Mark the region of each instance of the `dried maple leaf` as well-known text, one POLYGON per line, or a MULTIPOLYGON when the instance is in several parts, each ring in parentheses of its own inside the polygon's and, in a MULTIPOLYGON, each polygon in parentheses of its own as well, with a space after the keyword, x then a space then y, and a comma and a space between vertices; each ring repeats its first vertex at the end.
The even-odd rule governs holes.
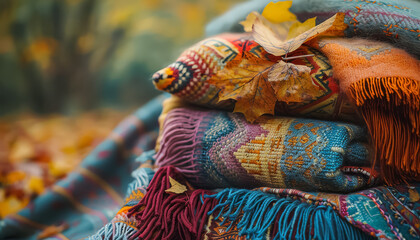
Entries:
POLYGON ((169 177, 170 182, 171 186, 170 188, 165 190, 165 192, 169 192, 177 194, 181 194, 187 191, 187 190, 186 186, 180 183, 171 177, 169 177))
POLYGON ((276 35, 276 39, 282 39, 286 40, 289 33, 289 30, 293 24, 300 23, 297 21, 291 21, 283 22, 275 24, 271 22, 257 12, 251 12, 247 17, 245 21, 240 22, 240 24, 244 27, 244 31, 247 32, 253 32, 253 27, 256 21, 260 22, 265 26, 267 27, 267 33, 265 34, 274 34, 276 35))
POLYGON ((260 116, 264 114, 274 114, 274 109, 276 101, 276 97, 273 89, 268 81, 268 73, 273 65, 273 62, 261 59, 249 54, 245 53, 243 58, 239 60, 233 60, 222 70, 216 76, 209 80, 211 84, 213 84, 220 89, 219 96, 219 101, 222 101, 230 99, 236 100, 234 111, 243 113, 248 121, 253 122, 260 116))
MULTIPOLYGON (((283 38, 279 37, 279 34, 270 27, 265 24, 260 18, 256 18, 253 26, 253 36, 256 42, 260 44, 266 51, 276 56, 282 56, 286 54, 294 51, 300 47, 303 43, 312 39, 318 36, 342 36, 344 30, 348 27, 344 22, 344 13, 337 13, 332 17, 320 24, 314 27, 307 30, 295 37, 285 41, 283 38)), ((309 25, 312 21, 308 22, 308 26, 309 25)))
POLYGON ((313 82, 310 74, 311 70, 309 67, 302 65, 297 65, 281 61, 274 65, 268 75, 268 79, 276 95, 277 100, 285 102, 300 102, 313 99, 318 92, 318 88, 313 82))

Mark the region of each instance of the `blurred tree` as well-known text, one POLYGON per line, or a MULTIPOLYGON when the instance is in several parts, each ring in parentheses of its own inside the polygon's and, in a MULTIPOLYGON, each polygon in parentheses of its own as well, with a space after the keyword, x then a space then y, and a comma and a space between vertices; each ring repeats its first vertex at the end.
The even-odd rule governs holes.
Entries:
POLYGON ((140 105, 158 93, 153 87, 149 79, 153 72, 173 61, 186 47, 202 38, 205 24, 213 17, 223 12, 239 0, 226 1, 222 0, 209 1, 201 0, 87 0, 1 0, 0 5, 0 102, 0 115, 21 110, 30 110, 40 113, 70 113, 102 106, 110 107, 130 108, 140 105))

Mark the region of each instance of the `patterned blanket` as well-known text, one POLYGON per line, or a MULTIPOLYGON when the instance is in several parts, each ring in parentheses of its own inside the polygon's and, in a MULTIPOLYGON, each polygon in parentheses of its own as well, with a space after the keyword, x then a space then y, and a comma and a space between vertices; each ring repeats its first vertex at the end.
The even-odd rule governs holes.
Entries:
MULTIPOLYGON (((195 104, 232 111, 241 111, 252 116, 252 120, 265 113, 271 113, 276 115, 299 116, 335 120, 345 120, 353 122, 364 122, 367 126, 374 145, 376 156, 373 166, 377 163, 381 168, 382 175, 388 183, 400 183, 404 181, 420 181, 420 74, 420 61, 404 51, 386 43, 356 38, 351 39, 339 38, 317 38, 307 43, 288 55, 288 64, 310 67, 310 87, 314 93, 309 94, 302 79, 288 86, 281 86, 286 89, 280 97, 269 94, 277 87, 268 78, 273 68, 281 58, 268 53, 247 34, 224 34, 204 40, 183 53, 176 62, 156 73, 153 78, 156 87, 195 104), (247 108, 245 103, 238 106, 243 95, 252 96, 247 108), (261 112, 256 109, 262 106, 273 106, 269 112, 261 112), (292 92, 303 100, 297 101, 295 97, 288 97, 292 92), (388 134, 382 131, 383 127, 390 130, 388 134), (363 121, 355 113, 359 111, 363 121), (255 81, 254 85, 249 83, 255 81)), ((278 84, 288 84, 283 81, 278 84)))
POLYGON ((314 191, 351 192, 370 185, 376 181, 377 176, 370 168, 369 150, 364 129, 353 124, 284 117, 262 117, 252 124, 246 121, 242 114, 217 111, 203 111, 180 108, 170 111, 167 115, 161 133, 162 137, 161 146, 156 156, 157 166, 173 166, 178 168, 193 185, 210 189, 230 187, 237 187, 250 188, 264 186, 270 187, 291 188, 314 191))
MULTIPOLYGON (((111 222, 88 239, 215 239, 351 239, 371 239, 375 237, 382 239, 416 239, 420 237, 420 184, 409 186, 403 185, 392 187, 379 187, 348 194, 336 194, 320 192, 306 192, 293 189, 271 188, 264 187, 252 190, 226 188, 217 193, 206 190, 197 190, 186 181, 182 174, 171 166, 167 166, 159 169, 148 187, 150 169, 144 168, 137 170, 138 178, 132 182, 140 187, 132 191, 126 200, 125 204, 111 222), (164 189, 170 189, 172 179, 185 186, 184 193, 173 193, 164 189), (147 204, 151 201, 158 201, 159 204, 147 204), (200 226, 191 219, 199 219, 200 226), (202 214, 203 209, 208 212, 207 216, 202 214)), ((153 160, 150 155, 146 158, 153 160)))

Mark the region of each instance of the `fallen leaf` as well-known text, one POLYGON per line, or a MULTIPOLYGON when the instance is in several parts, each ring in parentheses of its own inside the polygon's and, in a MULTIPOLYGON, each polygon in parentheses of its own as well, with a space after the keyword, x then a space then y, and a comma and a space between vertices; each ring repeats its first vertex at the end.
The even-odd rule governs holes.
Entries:
MULTIPOLYGON (((348 27, 344 22, 344 13, 337 13, 332 17, 320 24, 302 33, 295 37, 285 41, 278 33, 274 31, 268 26, 264 24, 264 22, 257 18, 253 26, 253 36, 256 42, 260 44, 266 51, 276 56, 282 56, 286 54, 294 51, 300 47, 303 43, 312 39, 319 36, 342 36, 344 31, 348 27)), ((314 20, 310 20, 307 24, 309 25, 314 20)), ((297 29, 293 31, 299 32, 297 29)), ((308 26, 304 25, 305 29, 308 26)))
POLYGON ((267 4, 262 13, 263 18, 264 17, 271 22, 276 23, 286 22, 289 21, 293 21, 297 19, 296 15, 291 12, 289 10, 292 5, 292 1, 281 1, 275 3, 271 2, 267 4))
POLYGON ((297 20, 294 24, 290 26, 290 28, 288 32, 287 39, 291 39, 296 37, 305 32, 315 27, 316 25, 316 17, 308 19, 305 22, 301 23, 298 21, 297 20))
POLYGON ((29 192, 32 192, 38 194, 36 195, 42 194, 45 188, 44 183, 42 178, 34 176, 32 176, 29 181, 27 187, 29 192))
POLYGON ((288 35, 290 27, 296 23, 300 23, 297 20, 293 21, 289 21, 278 23, 275 24, 271 22, 257 12, 255 12, 255 11, 250 13, 247 17, 245 21, 240 22, 240 24, 244 27, 244 31, 247 32, 252 32, 254 23, 258 20, 259 21, 269 28, 272 33, 276 34, 278 38, 282 39, 286 39, 288 35))
POLYGON ((418 202, 420 199, 420 194, 414 189, 409 189, 409 194, 410 202, 418 202))
POLYGON ((169 177, 170 182, 171 186, 170 188, 165 190, 165 192, 169 192, 177 194, 181 194, 187 191, 187 190, 186 186, 178 182, 174 179, 171 177, 169 177))
POLYGON ((18 139, 13 145, 11 149, 9 157, 12 160, 10 161, 16 163, 20 162, 23 162, 28 160, 35 156, 35 149, 33 145, 29 140, 25 139, 18 139))
POLYGON ((268 75, 268 79, 276 95, 278 101, 287 102, 285 103, 294 102, 300 102, 313 99, 318 92, 318 88, 313 82, 310 74, 311 70, 309 67, 302 65, 297 65, 281 61, 275 64, 271 70, 268 75))
POLYGON ((260 116, 264 114, 274 114, 274 109, 276 101, 276 97, 272 88, 268 80, 268 73, 273 65, 273 62, 258 58, 249 53, 245 53, 243 58, 229 62, 225 68, 218 74, 211 79, 209 79, 210 84, 213 84, 220 89, 219 96, 219 101, 222 101, 230 99, 236 100, 234 111, 243 113, 248 121, 253 122, 260 116))

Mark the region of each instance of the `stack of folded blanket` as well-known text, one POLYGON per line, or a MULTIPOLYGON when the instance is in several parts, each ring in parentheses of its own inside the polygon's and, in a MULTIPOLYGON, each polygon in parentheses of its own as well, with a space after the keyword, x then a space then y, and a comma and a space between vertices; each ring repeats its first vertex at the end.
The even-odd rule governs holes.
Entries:
MULTIPOLYGON (((403 3, 386 0, 369 1, 359 0, 329 0, 325 1, 296 1, 295 9, 298 17, 320 15, 322 19, 339 12, 335 19, 341 19, 346 27, 339 33, 315 36, 284 56, 278 56, 254 35, 249 33, 223 34, 205 39, 184 52, 176 62, 152 76, 156 87, 171 94, 165 101, 157 100, 128 120, 112 136, 116 147, 101 145, 91 158, 91 172, 80 170, 81 175, 107 189, 94 173, 106 175, 101 168, 95 168, 94 159, 119 157, 122 166, 138 155, 135 161, 140 167, 131 173, 133 180, 128 187, 124 204, 112 219, 89 239, 373 239, 420 239, 420 52, 418 47, 420 42, 420 4, 409 1, 403 3), (288 78, 281 81, 268 82, 272 69, 283 60, 289 64, 288 78), (159 121, 159 132, 154 149, 146 152, 143 146, 152 140, 153 122, 158 123, 156 112, 161 110, 159 121), (288 81, 295 81, 289 86, 277 86, 285 91, 271 93, 266 90, 288 81), (258 112, 267 105, 272 106, 271 112, 258 112), (246 98, 255 100, 247 105, 239 102, 246 98), (250 71, 259 76, 244 80, 250 71), (309 89, 304 81, 309 80, 311 84, 309 89)), ((45 220, 25 209, 21 214, 5 220, 0 229, 0 236, 11 237, 14 230, 30 225, 42 228, 54 219, 60 223, 70 223, 58 215, 45 220)), ((95 206, 90 200, 77 206, 75 197, 66 195, 77 194, 75 181, 68 180, 60 189, 80 211, 88 211, 84 205, 95 206)), ((76 223, 72 223, 73 231, 64 229, 49 236, 75 236, 74 229, 83 229, 76 223)), ((44 207, 48 198, 40 198, 31 208, 44 207)), ((49 199, 49 203, 66 207, 64 202, 49 199)), ((111 183, 119 186, 114 174, 108 173, 113 176, 111 183)), ((37 231, 26 230, 27 237, 37 231)))

